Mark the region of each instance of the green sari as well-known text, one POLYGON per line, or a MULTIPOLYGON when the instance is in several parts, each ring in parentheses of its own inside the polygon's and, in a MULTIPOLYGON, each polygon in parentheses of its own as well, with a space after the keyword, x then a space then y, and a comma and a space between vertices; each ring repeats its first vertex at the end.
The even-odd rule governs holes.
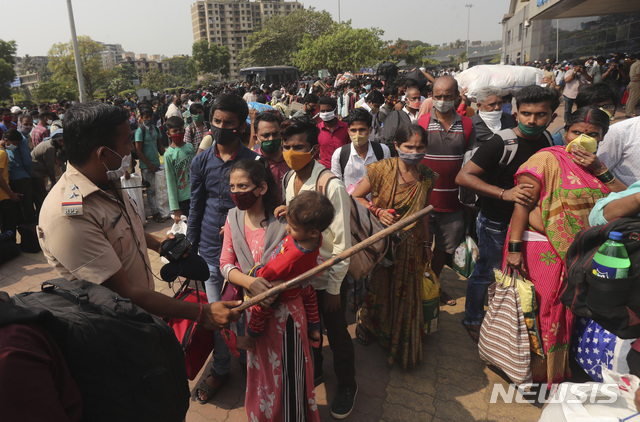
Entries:
MULTIPOLYGON (((404 240, 396 246, 394 264, 389 268, 383 268, 374 274, 364 304, 359 313, 360 322, 374 335, 383 346, 389 349, 388 363, 391 365, 397 361, 405 369, 419 364, 422 360, 422 330, 424 323, 422 303, 422 283, 425 264, 423 257, 423 222, 419 220, 403 230, 400 235, 404 240)), ((409 183, 399 183, 397 179, 398 171, 398 157, 367 165, 367 177, 371 185, 372 204, 385 209, 394 209, 400 220, 427 206, 430 193, 437 179, 438 175, 426 166, 418 164, 419 178, 409 183)))

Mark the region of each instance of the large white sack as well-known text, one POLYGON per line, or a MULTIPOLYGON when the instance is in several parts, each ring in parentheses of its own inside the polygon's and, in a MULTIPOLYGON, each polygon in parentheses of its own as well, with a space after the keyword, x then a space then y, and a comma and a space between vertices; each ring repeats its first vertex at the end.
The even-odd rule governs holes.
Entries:
POLYGON ((499 65, 478 65, 466 70, 455 76, 461 89, 466 87, 468 90, 467 95, 470 99, 475 100, 478 89, 485 86, 494 86, 502 89, 502 95, 513 94, 525 86, 541 84, 544 73, 541 69, 525 66, 499 65))

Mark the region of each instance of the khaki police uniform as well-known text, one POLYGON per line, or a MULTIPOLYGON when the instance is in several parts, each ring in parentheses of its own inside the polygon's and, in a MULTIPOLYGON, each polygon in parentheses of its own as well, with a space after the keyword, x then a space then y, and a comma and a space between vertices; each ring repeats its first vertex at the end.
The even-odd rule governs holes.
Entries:
MULTIPOLYGON (((41 209, 38 230, 39 242, 49 263, 64 277, 69 280, 82 279, 99 284, 108 279, 123 267, 136 287, 154 290, 154 283, 149 260, 142 222, 137 212, 136 204, 124 190, 102 190, 69 163, 66 171, 47 196, 41 209), (125 198, 121 203, 117 198, 125 198)), ((121 188, 119 181, 113 184, 121 188)))

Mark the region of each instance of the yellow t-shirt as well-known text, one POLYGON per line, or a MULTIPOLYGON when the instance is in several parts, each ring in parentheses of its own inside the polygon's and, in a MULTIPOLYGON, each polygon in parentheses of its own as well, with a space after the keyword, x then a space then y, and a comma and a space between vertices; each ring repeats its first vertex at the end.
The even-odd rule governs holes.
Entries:
MULTIPOLYGON (((9 160, 7 152, 4 148, 0 147, 0 170, 2 174, 2 177, 5 181, 8 187, 9 183, 9 160)), ((9 194, 0 188, 0 201, 10 199, 9 194)))

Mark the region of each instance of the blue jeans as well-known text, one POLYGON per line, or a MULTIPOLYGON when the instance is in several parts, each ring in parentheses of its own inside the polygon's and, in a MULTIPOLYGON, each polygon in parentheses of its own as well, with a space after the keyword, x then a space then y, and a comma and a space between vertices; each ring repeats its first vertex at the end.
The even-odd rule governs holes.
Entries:
MULTIPOLYGON (((214 331, 213 370, 220 375, 224 375, 230 373, 231 358, 229 350, 221 335, 220 331, 214 331)), ((221 292, 224 282, 224 278, 220 271, 219 266, 208 264, 210 274, 210 278, 205 283, 205 288, 209 303, 217 302, 221 300, 221 292)), ((236 325, 239 337, 244 335, 244 322, 242 317, 240 320, 236 321, 236 325)), ((246 351, 240 349, 240 363, 246 363, 246 351)))
POLYGON ((468 279, 465 309, 465 316, 464 323, 474 325, 480 325, 484 317, 484 303, 487 291, 489 285, 495 281, 494 268, 500 268, 502 261, 504 243, 506 239, 509 223, 499 222, 487 219, 480 211, 478 216, 476 225, 477 229, 479 256, 473 273, 468 279))

